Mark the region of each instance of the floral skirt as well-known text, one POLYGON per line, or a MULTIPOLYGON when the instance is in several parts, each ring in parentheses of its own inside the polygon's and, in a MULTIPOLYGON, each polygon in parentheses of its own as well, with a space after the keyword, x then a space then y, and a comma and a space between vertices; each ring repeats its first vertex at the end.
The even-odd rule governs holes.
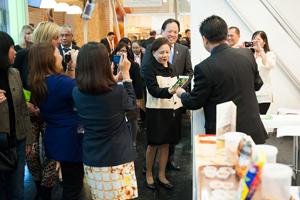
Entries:
POLYGON ((132 161, 127 163, 116 166, 106 167, 93 167, 84 165, 84 170, 86 179, 89 186, 91 190, 93 200, 94 199, 100 200, 115 199, 121 200, 126 199, 130 199, 138 197, 137 184, 135 173, 134 162, 132 161))

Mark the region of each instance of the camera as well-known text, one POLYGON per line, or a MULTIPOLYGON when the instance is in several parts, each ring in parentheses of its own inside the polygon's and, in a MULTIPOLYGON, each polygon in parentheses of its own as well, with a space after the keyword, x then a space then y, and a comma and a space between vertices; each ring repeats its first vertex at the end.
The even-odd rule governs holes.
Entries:
POLYGON ((245 42, 245 47, 253 47, 253 42, 245 42))
POLYGON ((67 64, 68 63, 71 61, 71 55, 69 54, 65 54, 64 58, 65 56, 64 60, 67 64))
POLYGON ((122 55, 113 55, 113 63, 117 64, 118 63, 120 62, 121 56, 122 55))

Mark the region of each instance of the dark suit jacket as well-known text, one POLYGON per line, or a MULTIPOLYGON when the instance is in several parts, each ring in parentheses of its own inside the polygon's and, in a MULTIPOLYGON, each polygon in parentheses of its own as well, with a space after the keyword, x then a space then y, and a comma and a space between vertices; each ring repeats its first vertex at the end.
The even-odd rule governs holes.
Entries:
MULTIPOLYGON (((64 56, 63 51, 61 46, 63 45, 59 45, 58 50, 59 48, 60 53, 63 58, 62 65, 64 69, 65 72, 67 68, 67 63, 64 62, 64 56)), ((72 44, 72 49, 78 50, 81 48, 77 46, 75 46, 77 45, 72 44)))
MULTIPOLYGON (((188 86, 193 76, 193 72, 190 55, 189 50, 187 47, 177 43, 174 43, 174 49, 172 65, 173 65, 176 71, 177 76, 181 75, 185 75, 190 77, 190 78, 189 82, 185 84, 185 87, 188 86)), ((144 73, 145 67, 147 64, 151 62, 153 56, 150 50, 151 45, 148 45, 142 61, 141 70, 141 74, 144 79, 144 73)))
POLYGON ((194 87, 190 94, 185 92, 181 96, 182 103, 185 108, 193 110, 197 109, 204 108, 205 118, 205 128, 207 134, 216 134, 216 105, 228 101, 233 101, 237 107, 237 122, 236 131, 243 132, 251 136, 256 144, 260 144, 265 143, 265 136, 266 132, 260 118, 258 104, 255 93, 262 86, 263 82, 259 75, 256 62, 252 53, 249 49, 235 49, 226 44, 221 44, 215 48, 210 56, 194 68, 195 72, 194 87))
POLYGON ((151 37, 145 41, 142 45, 142 47, 147 48, 147 47, 150 43, 151 45, 152 43, 155 39, 155 37, 151 37))
POLYGON ((136 159, 138 155, 133 145, 128 127, 127 126, 125 118, 125 112, 136 109, 136 98, 132 83, 124 83, 124 85, 116 85, 110 86, 113 90, 103 94, 89 94, 81 93, 76 86, 73 90, 73 99, 79 115, 85 128, 84 138, 82 143, 83 153, 83 162, 85 165, 97 167, 114 166, 127 163, 136 159))
POLYGON ((113 49, 111 49, 109 44, 107 38, 105 38, 101 40, 100 43, 104 44, 106 47, 110 55, 112 50, 113 49))
MULTIPOLYGON (((142 60, 143 60, 144 55, 141 51, 140 56, 140 64, 142 64, 142 60)), ((132 60, 135 61, 134 58, 134 53, 132 52, 131 51, 132 55, 132 60)))

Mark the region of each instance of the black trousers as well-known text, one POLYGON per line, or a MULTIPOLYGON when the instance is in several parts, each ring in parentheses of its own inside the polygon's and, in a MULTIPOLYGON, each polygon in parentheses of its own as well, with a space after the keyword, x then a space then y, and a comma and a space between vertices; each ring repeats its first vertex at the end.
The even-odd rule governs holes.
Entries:
POLYGON ((60 162, 61 170, 62 168, 63 186, 63 190, 62 199, 65 200, 78 200, 83 186, 83 174, 84 176, 83 163, 81 162, 60 162))
POLYGON ((271 103, 259 103, 259 111, 261 115, 265 115, 267 112, 269 108, 271 103))

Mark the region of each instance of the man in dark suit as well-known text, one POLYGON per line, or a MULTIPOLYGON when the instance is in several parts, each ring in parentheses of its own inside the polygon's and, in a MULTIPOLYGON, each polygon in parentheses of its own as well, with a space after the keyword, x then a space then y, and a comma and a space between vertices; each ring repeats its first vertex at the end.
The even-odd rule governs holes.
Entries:
MULTIPOLYGON (((191 80, 193 76, 193 71, 191 61, 189 50, 187 47, 182 45, 178 43, 176 43, 180 29, 180 25, 178 21, 170 18, 165 21, 162 26, 162 36, 169 40, 171 44, 170 58, 169 62, 175 67, 177 76, 183 75, 188 76, 189 76, 191 80)), ((169 157, 167 166, 168 168, 176 170, 180 170, 180 168, 176 163, 175 165, 174 158, 175 146, 174 144, 170 144, 169 151, 169 157)), ((145 65, 150 62, 151 62, 152 58, 153 57, 151 52, 150 51, 150 46, 152 45, 148 45, 142 61, 141 70, 141 74, 143 78, 144 76, 145 65)), ((188 86, 190 81, 185 85, 188 86)))
POLYGON ((142 45, 142 47, 146 49, 149 44, 153 44, 152 43, 155 39, 156 35, 156 31, 155 30, 151 30, 150 32, 150 36, 142 45))
MULTIPOLYGON (((67 52, 73 49, 77 50, 81 49, 79 47, 73 44, 72 45, 73 35, 73 30, 70 26, 66 25, 62 25, 64 26, 61 26, 61 33, 60 37, 61 43, 58 48, 62 56, 64 59, 64 56, 67 52)), ((63 59, 62 66, 63 64, 64 71, 66 71, 67 67, 67 63, 63 61, 65 60, 63 59)))
POLYGON ((107 49, 110 54, 111 55, 114 49, 114 44, 113 40, 114 42, 115 33, 113 32, 109 32, 106 38, 104 38, 99 42, 105 45, 107 49))
POLYGON ((206 134, 216 134, 216 105, 228 101, 233 101, 237 107, 237 122, 236 131, 243 132, 251 136, 256 144, 261 144, 265 143, 265 138, 266 132, 259 115, 259 109, 256 97, 255 92, 259 90, 263 83, 258 71, 256 62, 253 55, 252 51, 248 49, 236 49, 232 48, 226 43, 227 33, 227 24, 223 19, 214 15, 202 21, 200 28, 200 32, 203 39, 204 46, 207 51, 212 53, 209 57, 194 67, 195 72, 194 87, 190 93, 185 93, 184 89, 179 88, 176 95, 181 98, 182 103, 185 108, 193 110, 197 109, 204 108, 205 118, 205 124, 206 134))

